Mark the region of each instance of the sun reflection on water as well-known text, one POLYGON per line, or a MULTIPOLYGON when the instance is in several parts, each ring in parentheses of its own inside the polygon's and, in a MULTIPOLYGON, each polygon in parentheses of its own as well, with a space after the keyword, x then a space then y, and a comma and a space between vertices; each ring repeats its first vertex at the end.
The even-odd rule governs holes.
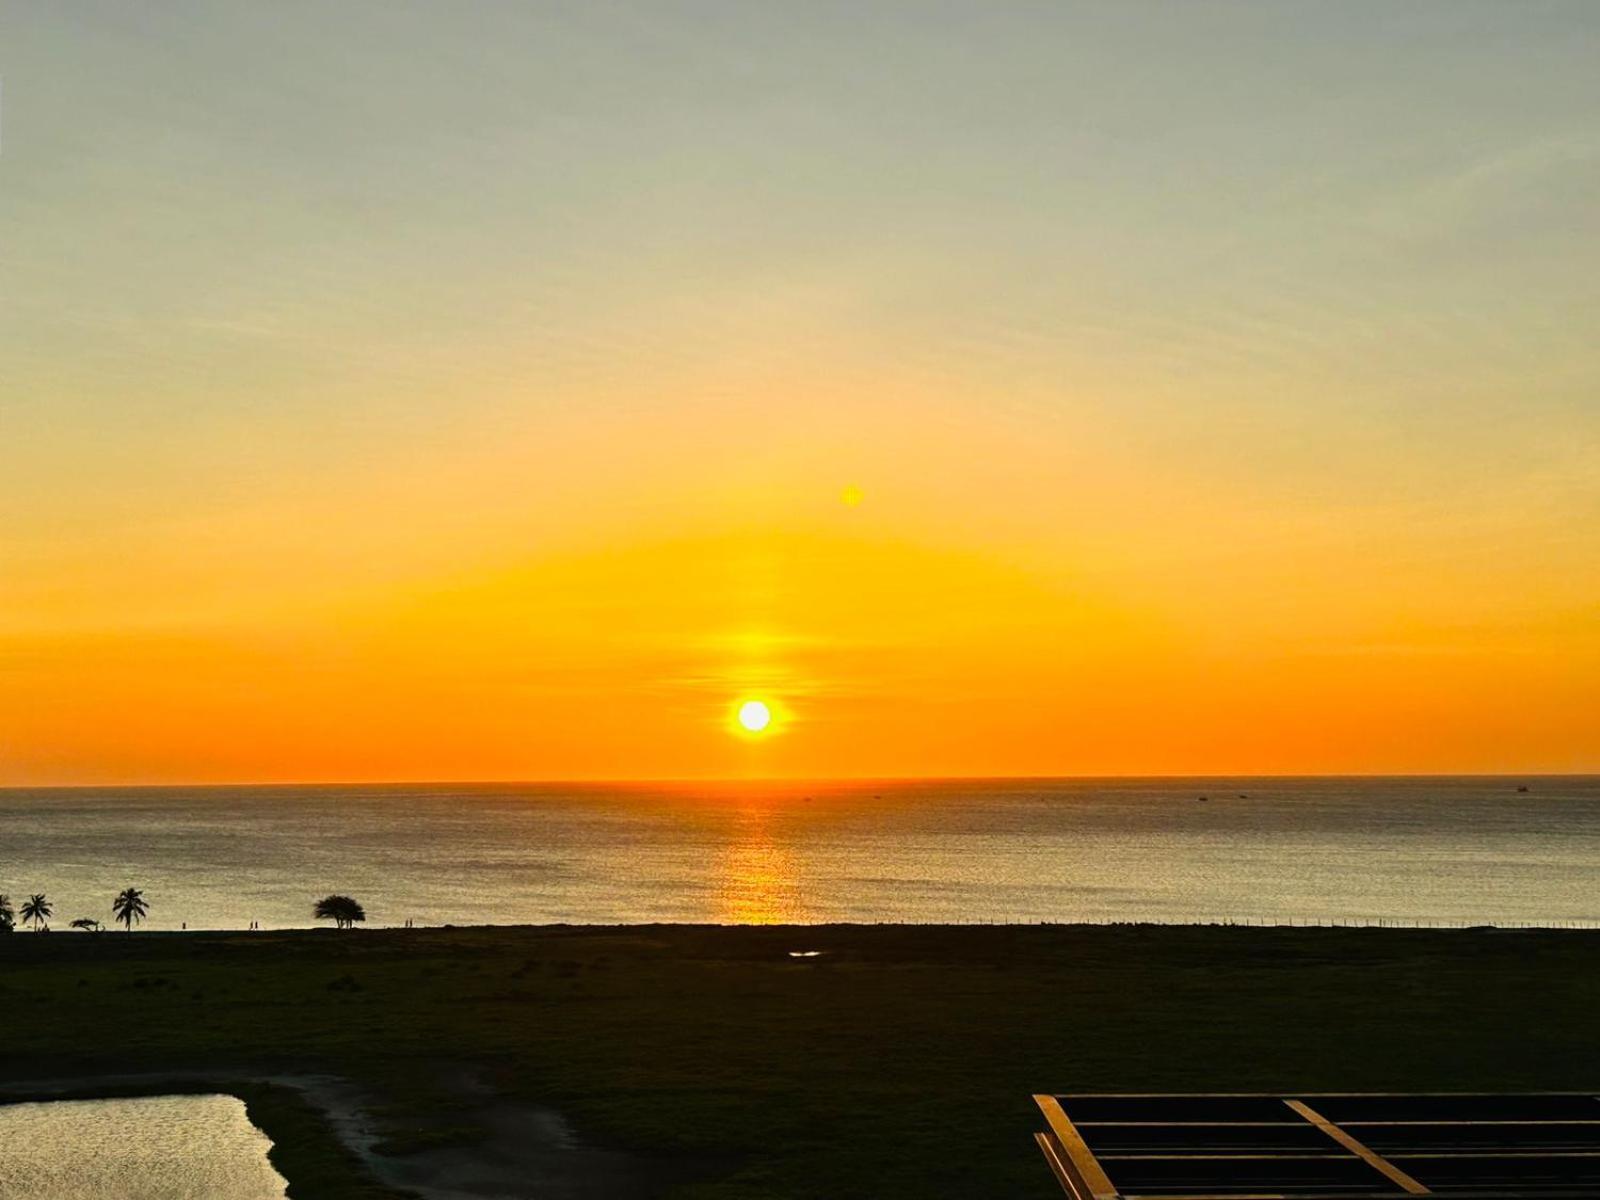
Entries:
POLYGON ((772 835, 769 813, 758 810, 740 812, 733 838, 726 847, 717 868, 717 921, 722 923, 773 924, 802 922, 808 919, 807 910, 799 891, 794 855, 782 841, 772 835))

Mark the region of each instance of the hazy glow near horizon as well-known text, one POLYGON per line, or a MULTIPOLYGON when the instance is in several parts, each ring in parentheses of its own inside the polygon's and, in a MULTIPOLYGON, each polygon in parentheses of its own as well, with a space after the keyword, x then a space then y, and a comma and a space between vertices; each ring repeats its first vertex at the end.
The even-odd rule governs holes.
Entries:
POLYGON ((190 3, 89 3, 12 8, 0 53, 7 102, 0 170, 0 782, 1600 769, 1600 72, 1600 9, 1591 4, 994 5, 190 3), (728 737, 729 697, 766 697, 784 736, 728 737))

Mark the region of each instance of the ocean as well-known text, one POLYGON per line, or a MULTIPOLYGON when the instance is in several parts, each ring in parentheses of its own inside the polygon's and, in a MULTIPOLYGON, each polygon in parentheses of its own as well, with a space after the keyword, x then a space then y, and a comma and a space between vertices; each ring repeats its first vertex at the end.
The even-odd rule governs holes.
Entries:
POLYGON ((339 891, 363 902, 371 925, 421 924, 703 922, 1371 922, 1465 924, 1600 924, 1600 777, 1406 778, 1094 779, 785 784, 539 784, 0 790, 0 889, 14 900, 43 891, 54 904, 56 931, 78 916, 110 921, 110 899, 125 886, 143 888, 152 907, 146 929, 308 927, 316 898, 339 891))

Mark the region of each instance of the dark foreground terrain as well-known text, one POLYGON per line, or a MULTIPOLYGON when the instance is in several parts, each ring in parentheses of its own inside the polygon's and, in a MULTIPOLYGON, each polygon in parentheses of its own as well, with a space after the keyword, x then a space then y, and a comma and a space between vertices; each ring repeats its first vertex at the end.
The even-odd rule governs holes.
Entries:
POLYGON ((697 1197, 1049 1197, 1058 1194, 1032 1143, 1031 1091, 1588 1089, 1600 1086, 1600 933, 1152 927, 592 927, 226 934, 14 934, 0 939, 0 1096, 48 1095, 50 1080, 102 1095, 120 1089, 104 1077, 137 1073, 121 1090, 221 1087, 245 1097, 297 1199, 403 1196, 337 1135, 326 1097, 292 1086, 302 1076, 334 1077, 377 1128, 379 1163, 470 1162, 511 1137, 493 1114, 547 1107, 563 1115, 603 1165, 586 1193, 583 1156, 569 1156, 555 1193, 697 1197))

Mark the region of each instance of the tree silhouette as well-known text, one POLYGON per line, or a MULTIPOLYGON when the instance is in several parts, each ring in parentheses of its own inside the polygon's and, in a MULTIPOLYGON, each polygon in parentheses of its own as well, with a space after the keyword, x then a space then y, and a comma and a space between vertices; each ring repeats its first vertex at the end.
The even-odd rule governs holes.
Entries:
POLYGON ((361 905, 351 897, 340 895, 330 895, 317 902, 314 908, 314 917, 320 920, 333 919, 338 929, 347 929, 352 927, 355 922, 365 922, 366 915, 361 905))
POLYGON ((21 917, 24 923, 33 924, 35 932, 48 931, 48 919, 53 913, 53 909, 44 894, 33 894, 21 909, 21 917))
POLYGON ((9 933, 13 930, 15 918, 15 912, 10 899, 7 895, 0 893, 0 934, 9 933))
POLYGON ((128 887, 118 894, 113 903, 112 908, 114 919, 124 924, 129 933, 134 924, 143 920, 148 912, 149 906, 141 891, 132 887, 128 887))
POLYGON ((103 927, 102 923, 97 919, 85 917, 73 920, 70 924, 71 928, 94 932, 98 932, 102 931, 103 927))

